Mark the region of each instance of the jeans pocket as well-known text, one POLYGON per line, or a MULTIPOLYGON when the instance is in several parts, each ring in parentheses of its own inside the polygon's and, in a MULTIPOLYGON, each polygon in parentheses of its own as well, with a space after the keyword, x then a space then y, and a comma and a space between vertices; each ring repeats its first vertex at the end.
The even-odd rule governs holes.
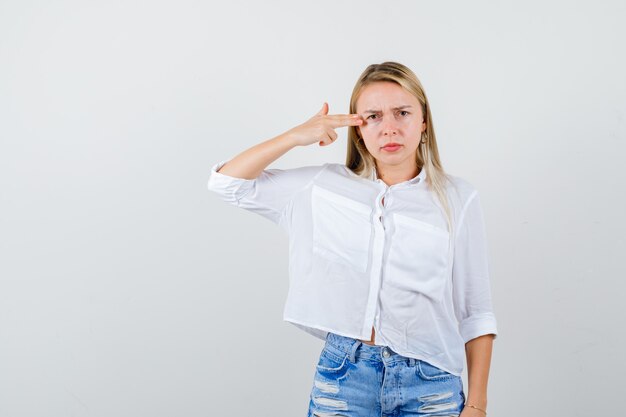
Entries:
POLYGON ((335 377, 342 375, 348 369, 350 362, 348 353, 340 351, 340 350, 326 344, 320 355, 316 368, 319 373, 325 375, 335 377))
POLYGON ((425 380, 442 380, 458 378, 457 376, 444 370, 425 361, 421 360, 417 362, 415 367, 419 377, 425 380))

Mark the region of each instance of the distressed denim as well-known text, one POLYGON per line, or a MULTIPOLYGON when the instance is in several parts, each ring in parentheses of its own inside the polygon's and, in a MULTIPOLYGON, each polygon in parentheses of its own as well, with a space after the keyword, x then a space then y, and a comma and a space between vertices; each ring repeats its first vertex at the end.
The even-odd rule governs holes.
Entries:
POLYGON ((347 416, 358 417, 449 416, 459 416, 465 404, 462 378, 421 360, 399 355, 388 347, 367 345, 356 339, 335 334, 331 332, 327 337, 317 365, 309 404, 308 417, 347 416))

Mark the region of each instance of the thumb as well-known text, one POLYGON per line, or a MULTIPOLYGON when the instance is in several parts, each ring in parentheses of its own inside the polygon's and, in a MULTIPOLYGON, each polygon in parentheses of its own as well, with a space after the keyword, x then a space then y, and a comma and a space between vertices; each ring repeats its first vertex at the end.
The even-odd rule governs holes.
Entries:
POLYGON ((328 113, 328 105, 325 101, 321 109, 316 115, 327 115, 328 113))

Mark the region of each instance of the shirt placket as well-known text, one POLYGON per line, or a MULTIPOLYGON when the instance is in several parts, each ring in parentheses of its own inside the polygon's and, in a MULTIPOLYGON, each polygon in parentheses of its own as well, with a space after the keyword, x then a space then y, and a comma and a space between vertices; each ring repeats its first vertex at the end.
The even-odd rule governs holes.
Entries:
POLYGON ((370 335, 373 325, 376 332, 375 340, 378 340, 379 330, 376 325, 376 320, 378 312, 378 301, 384 263, 383 258, 385 250, 386 240, 386 230, 384 222, 387 216, 387 207, 389 207, 391 187, 386 186, 376 195, 376 200, 374 218, 374 240, 372 252, 372 265, 369 279, 370 285, 366 311, 362 332, 364 334, 370 335), (382 203, 384 197, 385 204, 382 203))

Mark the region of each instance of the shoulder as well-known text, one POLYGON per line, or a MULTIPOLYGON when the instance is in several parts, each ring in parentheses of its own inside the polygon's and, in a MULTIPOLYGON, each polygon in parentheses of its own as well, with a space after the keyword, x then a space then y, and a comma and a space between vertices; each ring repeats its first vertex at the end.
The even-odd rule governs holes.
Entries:
POLYGON ((471 182, 465 178, 455 175, 447 174, 449 181, 449 187, 454 189, 461 193, 466 194, 470 194, 477 190, 477 187, 471 182))
POLYGON ((447 188, 448 192, 448 196, 456 202, 458 206, 462 207, 468 202, 472 199, 478 194, 478 190, 476 186, 471 182, 464 178, 456 175, 446 174, 449 181, 447 188))
POLYGON ((263 171, 263 174, 270 177, 280 176, 303 177, 310 178, 315 176, 321 172, 325 169, 327 164, 322 164, 320 165, 309 165, 299 166, 287 168, 268 168, 263 171))
POLYGON ((323 164, 324 168, 330 172, 336 173, 344 175, 346 174, 348 170, 345 164, 339 163, 329 163, 331 162, 323 164))
POLYGON ((349 169, 345 164, 341 163, 335 163, 329 162, 325 163, 321 166, 320 173, 323 172, 325 176, 337 177, 341 177, 349 179, 358 179, 359 176, 349 169))
POLYGON ((349 179, 366 180, 367 178, 366 176, 358 175, 344 164, 342 163, 327 163, 323 165, 325 166, 327 172, 345 177, 349 179))

